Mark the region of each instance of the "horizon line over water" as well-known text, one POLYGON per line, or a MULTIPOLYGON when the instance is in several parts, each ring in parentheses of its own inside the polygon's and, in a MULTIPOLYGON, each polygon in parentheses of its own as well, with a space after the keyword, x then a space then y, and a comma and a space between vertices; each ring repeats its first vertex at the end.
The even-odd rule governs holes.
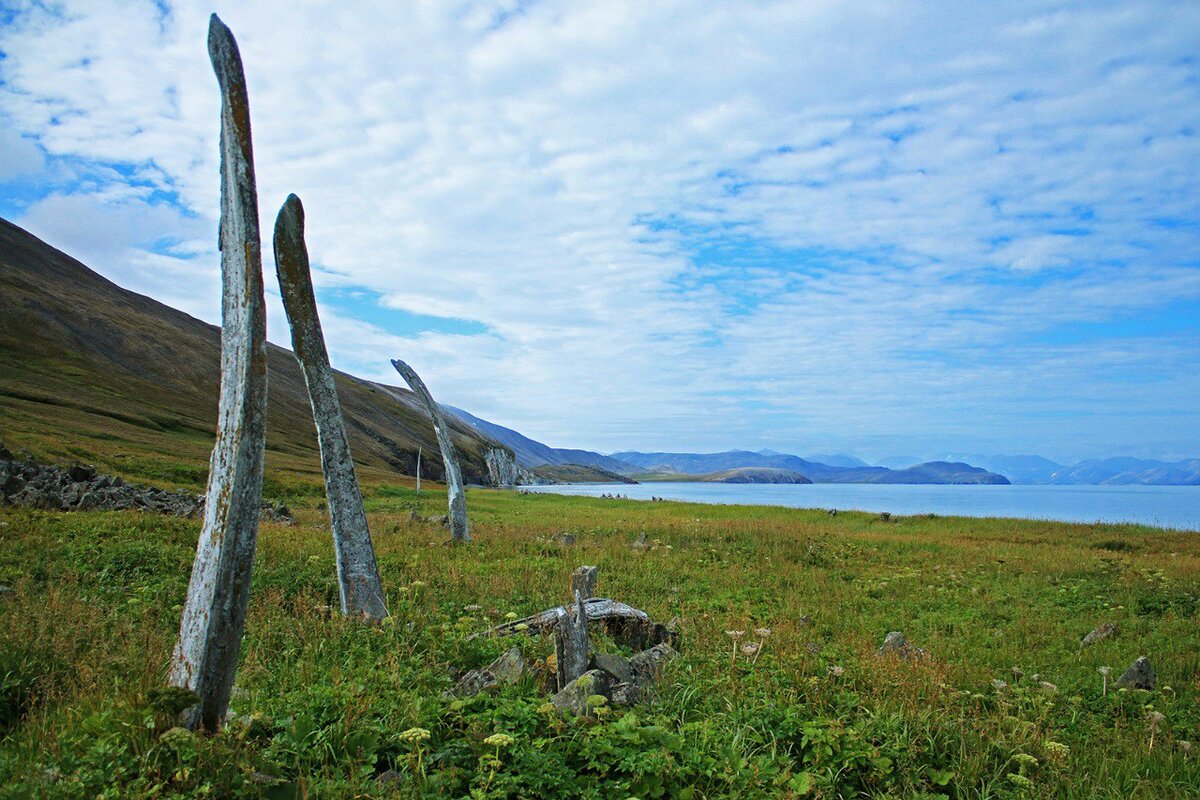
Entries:
POLYGON ((732 484, 674 481, 633 484, 571 484, 520 487, 534 492, 584 496, 618 494, 641 501, 656 497, 667 500, 713 504, 766 505, 800 508, 835 508, 842 511, 888 512, 898 516, 922 514, 975 517, 1002 517, 1082 523, 1130 523, 1200 533, 1200 486, 1029 485, 863 484, 732 484))

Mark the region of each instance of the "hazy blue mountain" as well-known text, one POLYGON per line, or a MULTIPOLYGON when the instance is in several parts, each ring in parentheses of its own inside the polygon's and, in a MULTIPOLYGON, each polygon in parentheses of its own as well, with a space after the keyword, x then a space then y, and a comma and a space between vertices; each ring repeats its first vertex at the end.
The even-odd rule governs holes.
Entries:
POLYGON ((1161 485, 1200 485, 1200 459, 1194 458, 1172 463, 1163 461, 1139 459, 1127 457, 1110 458, 1083 461, 1069 467, 1064 467, 1054 473, 1048 482, 1056 484, 1161 485))
POLYGON ((890 456, 876 461, 874 465, 893 469, 903 469, 923 462, 926 460, 919 457, 907 455, 901 455, 897 456, 890 456))
POLYGON ((808 484, 813 483, 807 477, 795 471, 761 467, 745 467, 735 469, 695 476, 695 480, 701 482, 740 484, 808 484))
MULTIPOLYGON (((852 468, 869 466, 866 462, 856 457, 845 454, 816 454, 805 456, 807 460, 836 467, 852 468)), ((918 463, 918 461, 909 462, 912 464, 918 463)))
POLYGON ((883 483, 926 484, 973 484, 1006 485, 1011 483, 1005 476, 961 462, 934 461, 920 464, 900 470, 891 471, 887 474, 876 479, 864 482, 883 483))
POLYGON ((1012 483, 1025 484, 1042 484, 1051 483, 1053 474, 1066 468, 1064 465, 1038 455, 992 455, 955 453, 944 456, 947 461, 962 461, 978 465, 990 471, 1005 475, 1012 483))
POLYGON ((1200 459, 1190 459, 1174 462, 1126 457, 1086 460, 1073 465, 1065 465, 1037 455, 994 455, 956 453, 945 456, 946 460, 966 461, 1007 477, 1011 482, 1019 484, 1098 485, 1200 485, 1200 459))
POLYGON ((517 463, 529 469, 546 464, 573 464, 593 467, 610 472, 623 473, 634 471, 634 467, 592 451, 564 448, 554 448, 532 439, 514 430, 483 419, 455 407, 444 405, 442 407, 465 423, 513 450, 517 463))
POLYGON ((881 467, 838 467, 790 455, 769 455, 748 451, 730 451, 706 454, 626 451, 612 454, 615 459, 633 464, 648 470, 652 466, 666 465, 680 472, 697 475, 734 470, 746 467, 764 467, 797 472, 816 483, 918 483, 922 484, 965 483, 1003 484, 1008 482, 1005 477, 965 464, 941 462, 933 462, 914 466, 904 470, 892 470, 881 467))

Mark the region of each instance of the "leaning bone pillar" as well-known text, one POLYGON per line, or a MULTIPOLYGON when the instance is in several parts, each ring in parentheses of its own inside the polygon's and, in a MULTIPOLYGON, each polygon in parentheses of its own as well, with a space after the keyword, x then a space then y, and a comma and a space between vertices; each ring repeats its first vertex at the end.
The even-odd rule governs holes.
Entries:
POLYGON ((292 334, 293 351, 305 377, 317 432, 326 489, 339 585, 342 612, 377 620, 388 616, 377 565, 341 411, 335 382, 323 336, 311 280, 309 260, 304 238, 304 210, 299 198, 293 194, 287 198, 277 217, 274 234, 274 254, 281 293, 292 334))
POLYGON ((236 671, 246 613, 260 512, 266 425, 267 375, 263 290, 256 193, 247 94, 240 54, 231 31, 214 14, 209 22, 208 49, 222 94, 221 131, 221 202, 220 243, 223 287, 221 377, 217 436, 211 459, 203 523, 168 682, 197 692, 199 703, 185 712, 184 721, 189 727, 217 731, 226 713, 236 671))
POLYGON ((431 417, 445 468, 448 496, 449 514, 452 532, 452 540, 456 542, 470 542, 465 495, 463 490, 461 476, 444 417, 421 378, 404 361, 392 360, 392 365, 405 380, 416 396, 422 401, 431 417))
POLYGON ((587 616, 581 591, 575 589, 573 602, 565 609, 558 609, 561 615, 555 629, 555 641, 558 683, 559 690, 588 671, 590 656, 587 616))

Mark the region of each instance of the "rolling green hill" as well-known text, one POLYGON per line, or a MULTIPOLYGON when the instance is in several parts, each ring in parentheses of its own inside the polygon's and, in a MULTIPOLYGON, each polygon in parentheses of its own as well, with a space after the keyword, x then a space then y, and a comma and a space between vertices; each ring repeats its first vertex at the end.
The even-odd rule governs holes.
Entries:
MULTIPOLYGON (((18 227, 0 218, 0 440, 50 462, 84 460, 139 481, 202 486, 215 431, 219 369, 219 329, 144 296, 123 289, 18 227)), ((414 475, 418 447, 424 448, 423 475, 436 480, 443 472, 431 425, 407 390, 393 389, 400 403, 369 383, 339 372, 338 389, 357 466, 375 477, 414 475)), ((302 375, 290 351, 269 344, 269 417, 267 447, 267 492, 287 476, 319 485, 320 471, 314 426, 302 375)), ((466 481, 487 483, 484 452, 495 443, 466 424, 450 420, 466 481)))

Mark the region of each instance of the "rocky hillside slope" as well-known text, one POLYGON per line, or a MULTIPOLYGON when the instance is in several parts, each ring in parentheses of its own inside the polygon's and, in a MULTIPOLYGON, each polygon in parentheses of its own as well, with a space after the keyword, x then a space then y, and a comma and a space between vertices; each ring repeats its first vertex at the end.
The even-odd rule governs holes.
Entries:
MULTIPOLYGON (((151 299, 119 287, 15 225, 0 219, 0 426, 0 434, 12 449, 24 449, 49 462, 87 461, 116 474, 164 483, 202 484, 215 430, 219 371, 219 329, 151 299)), ((339 372, 337 382, 353 452, 360 469, 388 474, 414 475, 418 447, 423 448, 423 477, 436 480, 444 474, 431 424, 410 393, 398 387, 386 393, 369 383, 339 372)), ((290 351, 269 344, 268 492, 272 470, 320 475, 315 432, 303 377, 290 351)), ((486 452, 497 444, 468 424, 451 419, 452 434, 467 482, 489 483, 486 452)))

